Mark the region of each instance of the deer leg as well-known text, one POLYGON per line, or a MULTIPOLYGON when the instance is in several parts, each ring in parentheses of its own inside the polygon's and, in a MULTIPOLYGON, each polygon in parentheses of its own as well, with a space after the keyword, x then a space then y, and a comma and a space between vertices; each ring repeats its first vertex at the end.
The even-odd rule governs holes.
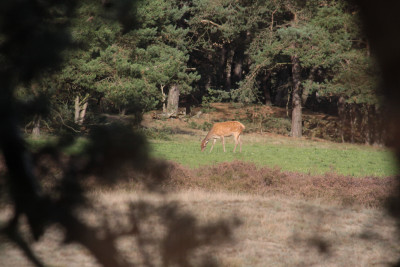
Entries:
POLYGON ((221 137, 223 146, 223 151, 226 152, 225 149, 225 141, 223 136, 221 137))
POLYGON ((216 142, 216 140, 214 137, 213 141, 210 151, 211 154, 211 150, 212 151, 214 146, 216 142))
POLYGON ((242 150, 242 144, 241 137, 239 134, 238 139, 240 146, 240 153, 242 150))
POLYGON ((235 153, 238 143, 238 136, 235 135, 234 138, 235 142, 235 146, 233 152, 235 153))

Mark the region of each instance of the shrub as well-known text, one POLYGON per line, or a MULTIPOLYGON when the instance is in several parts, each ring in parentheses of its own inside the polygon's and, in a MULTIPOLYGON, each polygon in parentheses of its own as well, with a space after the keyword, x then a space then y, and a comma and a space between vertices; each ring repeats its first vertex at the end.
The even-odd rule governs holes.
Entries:
POLYGON ((204 122, 203 124, 199 124, 193 121, 190 121, 188 125, 189 128, 201 130, 205 131, 209 131, 211 129, 212 125, 212 124, 208 122, 204 122))
POLYGON ((169 127, 168 127, 165 126, 160 129, 154 128, 140 128, 140 132, 142 132, 148 139, 157 140, 161 140, 170 141, 171 139, 170 135, 173 134, 173 130, 169 127))
POLYGON ((264 129, 266 129, 266 131, 272 132, 280 134, 288 135, 290 133, 291 125, 291 121, 287 118, 286 118, 266 117, 264 121, 263 122, 264 129))

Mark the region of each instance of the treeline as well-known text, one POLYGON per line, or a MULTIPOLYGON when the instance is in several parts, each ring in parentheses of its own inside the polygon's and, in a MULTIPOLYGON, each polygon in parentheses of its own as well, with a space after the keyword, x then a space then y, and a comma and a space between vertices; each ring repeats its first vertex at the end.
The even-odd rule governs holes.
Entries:
POLYGON ((344 141, 354 141, 356 134, 362 132, 361 140, 369 143, 382 142, 384 133, 378 122, 384 108, 376 91, 378 72, 370 55, 368 43, 360 28, 359 12, 356 6, 346 1, 252 0, 192 0, 159 0, 139 1, 88 0, 80 1, 73 14, 67 15, 54 9, 49 18, 54 24, 67 22, 72 47, 62 53, 63 64, 57 70, 50 69, 28 84, 21 85, 16 95, 25 100, 43 95, 50 96, 50 111, 46 116, 38 114, 25 119, 35 130, 45 125, 52 130, 77 130, 79 125, 96 122, 100 114, 106 112, 131 113, 139 120, 143 112, 160 107, 166 117, 175 116, 179 105, 188 107, 201 104, 203 100, 235 101, 246 104, 259 103, 286 106, 291 112, 291 135, 297 137, 302 136, 302 108, 340 115, 344 141), (344 127, 350 128, 350 134, 345 135, 344 127))

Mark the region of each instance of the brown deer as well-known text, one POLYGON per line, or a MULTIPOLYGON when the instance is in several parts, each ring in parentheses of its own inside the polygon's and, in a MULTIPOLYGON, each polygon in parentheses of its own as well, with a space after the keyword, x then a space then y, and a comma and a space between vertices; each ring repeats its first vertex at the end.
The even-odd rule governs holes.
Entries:
POLYGON ((235 146, 233 152, 237 151, 236 150, 237 145, 240 144, 240 153, 241 151, 242 143, 240 137, 241 134, 245 128, 245 126, 241 123, 237 121, 229 121, 225 122, 215 123, 204 139, 201 144, 201 151, 205 151, 204 150, 207 145, 209 141, 209 140, 213 138, 213 143, 211 147, 210 152, 212 151, 218 137, 222 139, 223 149, 225 153, 225 142, 224 137, 230 136, 233 135, 235 140, 235 146))

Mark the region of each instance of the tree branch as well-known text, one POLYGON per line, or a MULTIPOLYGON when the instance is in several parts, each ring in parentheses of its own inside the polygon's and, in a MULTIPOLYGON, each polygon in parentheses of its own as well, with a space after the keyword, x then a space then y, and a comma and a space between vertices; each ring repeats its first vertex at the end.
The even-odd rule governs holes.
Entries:
POLYGON ((45 266, 39 259, 31 249, 29 245, 27 244, 18 231, 17 226, 18 222, 19 214, 15 214, 6 227, 5 227, 0 230, 0 234, 4 235, 5 236, 10 240, 16 244, 23 252, 28 259, 36 266, 39 267, 43 267, 45 266))
POLYGON ((220 25, 212 21, 205 19, 204 19, 200 21, 204 24, 210 24, 214 26, 219 27, 219 28, 223 26, 221 25, 220 25))

